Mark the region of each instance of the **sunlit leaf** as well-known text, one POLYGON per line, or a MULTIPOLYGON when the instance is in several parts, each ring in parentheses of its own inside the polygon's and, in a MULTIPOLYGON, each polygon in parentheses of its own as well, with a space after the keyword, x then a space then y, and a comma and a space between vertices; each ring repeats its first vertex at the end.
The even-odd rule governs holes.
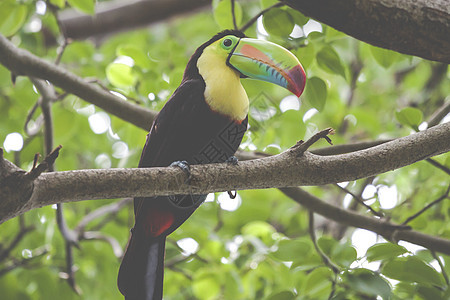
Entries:
POLYGON ((313 43, 309 43, 307 46, 303 47, 299 47, 295 52, 295 54, 305 69, 306 69, 310 66, 314 59, 316 55, 313 43))
POLYGON ((312 272, 308 274, 307 278, 303 286, 302 294, 308 295, 314 299, 321 299, 328 295, 331 288, 332 272, 330 269, 322 267, 323 268, 318 268, 313 270, 312 272))
POLYGON ((6 1, 0 4, 0 33, 8 37, 15 33, 21 28, 25 21, 27 16, 27 6, 17 3, 13 3, 6 1))
POLYGON ((65 0, 50 0, 50 3, 60 8, 64 8, 65 6, 65 0))
POLYGON ((151 62, 149 58, 142 49, 139 48, 133 45, 122 45, 124 46, 120 46, 117 50, 117 55, 129 56, 130 57, 134 60, 135 64, 143 68, 148 68, 151 66, 151 62))
POLYGON ((390 243, 380 243, 372 246, 367 250, 366 255, 366 256, 369 262, 370 261, 385 260, 394 258, 407 252, 407 250, 402 246, 396 244, 390 243))
POLYGON ((275 258, 282 261, 296 261, 303 258, 305 256, 311 251, 311 245, 303 241, 293 240, 282 240, 278 245, 278 250, 272 253, 275 258))
POLYGON ((420 124, 421 123, 423 118, 423 114, 422 111, 416 108, 412 107, 406 107, 399 111, 396 111, 396 117, 399 122, 403 125, 408 126, 414 129, 417 129, 420 124))
POLYGON ((67 1, 70 5, 71 6, 80 11, 89 14, 94 14, 95 2, 95 0, 67 0, 67 1))
POLYGON ((267 298, 265 299, 268 300, 291 300, 296 299, 296 295, 291 291, 280 291, 282 292, 278 292, 271 295, 267 298))
POLYGON ((398 59, 399 55, 398 53, 393 51, 373 46, 370 47, 370 48, 372 55, 378 64, 385 68, 389 67, 398 59))
POLYGON ((129 87, 134 85, 137 79, 134 75, 131 67, 127 65, 119 63, 111 63, 106 69, 106 75, 109 81, 114 85, 118 87, 129 87))
MULTIPOLYGON (((234 28, 233 22, 231 0, 222 0, 214 7, 214 18, 217 24, 223 29, 229 29, 234 28)), ((239 2, 235 1, 235 5, 234 9, 235 13, 235 19, 237 26, 241 25, 243 13, 242 15, 242 8, 239 2)))

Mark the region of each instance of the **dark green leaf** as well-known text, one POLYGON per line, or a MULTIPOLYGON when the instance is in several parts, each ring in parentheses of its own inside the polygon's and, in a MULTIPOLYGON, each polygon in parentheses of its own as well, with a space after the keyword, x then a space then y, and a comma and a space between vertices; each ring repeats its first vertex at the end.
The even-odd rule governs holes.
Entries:
POLYGON ((346 78, 345 71, 340 58, 337 52, 330 46, 324 46, 317 54, 316 59, 319 66, 320 67, 325 71, 332 74, 336 74, 340 75, 345 78, 346 78))
POLYGON ((327 85, 323 80, 318 77, 312 77, 307 80, 306 85, 305 91, 303 96, 310 104, 312 106, 321 112, 323 110, 326 102, 327 96, 327 85))
POLYGON ((402 246, 396 244, 390 243, 379 243, 369 248, 366 253, 367 260, 369 261, 386 260, 394 258, 407 252, 407 250, 402 246))
POLYGON ((407 257, 397 258, 393 260, 388 262, 383 266, 382 270, 382 274, 390 278, 402 281, 414 282, 442 286, 443 281, 440 274, 434 269, 425 263, 421 260, 414 256, 409 256, 407 257))
POLYGON ((295 25, 294 20, 288 12, 283 9, 279 8, 273 8, 263 15, 263 24, 266 31, 270 34, 283 37, 286 37, 290 35, 295 25))
POLYGON ((389 299, 391 295, 391 287, 383 278, 376 274, 372 271, 365 269, 357 269, 352 271, 345 274, 346 279, 345 283, 349 285, 353 290, 366 295, 373 296, 380 296, 384 299, 389 299))
POLYGON ((417 289, 417 293, 424 299, 441 300, 448 300, 448 292, 447 295, 444 295, 444 292, 440 290, 435 287, 423 285, 418 285, 417 289))

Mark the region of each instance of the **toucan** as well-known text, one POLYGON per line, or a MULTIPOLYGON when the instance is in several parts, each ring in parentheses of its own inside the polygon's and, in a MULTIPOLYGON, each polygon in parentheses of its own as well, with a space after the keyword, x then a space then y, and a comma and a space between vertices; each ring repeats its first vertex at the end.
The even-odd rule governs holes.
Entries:
MULTIPOLYGON (((235 30, 226 30, 217 34, 197 49, 188 62, 181 83, 154 120, 146 141, 138 167, 157 167, 178 166, 189 173, 189 165, 226 162, 236 162, 233 158, 247 129, 249 102, 246 92, 240 82, 241 78, 251 78, 271 82, 286 88, 299 97, 304 90, 306 77, 304 70, 297 58, 290 52, 279 45, 263 40, 247 38, 242 32, 235 30)), ((205 199, 207 195, 177 195, 134 199, 134 207, 135 223, 118 273, 118 288, 127 300, 162 300, 163 284, 165 244, 166 237, 186 221, 205 199)))

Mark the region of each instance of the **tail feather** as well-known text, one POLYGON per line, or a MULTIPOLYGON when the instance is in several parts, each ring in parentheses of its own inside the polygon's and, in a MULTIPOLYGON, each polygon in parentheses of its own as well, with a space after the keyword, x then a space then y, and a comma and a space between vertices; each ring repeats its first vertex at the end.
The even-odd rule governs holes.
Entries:
POLYGON ((163 293, 164 257, 166 236, 161 236, 154 238, 139 238, 137 234, 133 233, 130 240, 119 270, 118 281, 118 286, 121 293, 125 296, 125 300, 161 300, 163 293))

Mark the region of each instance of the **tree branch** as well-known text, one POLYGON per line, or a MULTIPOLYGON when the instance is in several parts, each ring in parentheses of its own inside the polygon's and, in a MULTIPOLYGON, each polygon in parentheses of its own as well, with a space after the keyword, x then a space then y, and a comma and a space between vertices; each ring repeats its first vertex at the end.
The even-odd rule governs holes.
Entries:
MULTIPOLYGON (((1 205, 10 209, 0 209, 0 220, 3 222, 28 210, 57 203, 96 199, 183 194, 191 193, 196 194, 234 190, 274 188, 310 185, 319 185, 360 179, 393 170, 450 150, 450 123, 444 123, 423 131, 370 148, 346 154, 327 156, 320 156, 307 152, 298 158, 295 149, 290 149, 276 156, 241 162, 235 166, 225 163, 221 164, 195 165, 191 166, 191 185, 185 184, 186 174, 178 168, 171 167, 163 168, 115 169, 82 170, 47 173, 41 175, 33 182, 32 197, 22 195, 21 201, 11 202, 21 191, 7 188, 10 193, 3 193, 3 184, 0 194, 3 194, 1 205)), ((0 160, 0 166, 6 162, 11 164, 5 160, 0 160)))
POLYGON ((330 219, 340 223, 359 228, 366 229, 381 235, 387 239, 395 242, 402 240, 410 242, 445 254, 450 255, 450 240, 442 238, 424 234, 420 232, 412 230, 405 226, 397 225, 384 220, 365 216, 359 214, 327 203, 299 188, 280 188, 282 192, 309 210, 330 219))
POLYGON ((67 38, 78 39, 84 39, 90 37, 108 34, 147 25, 164 20, 182 14, 196 11, 197 9, 209 7, 212 1, 204 0, 192 0, 188 1, 182 0, 143 0, 125 1, 117 0, 115 1, 101 2, 96 5, 96 12, 93 16, 80 13, 72 9, 61 11, 59 15, 62 28, 67 38))
POLYGON ((6 38, 0 34, 0 63, 16 75, 24 75, 43 79, 47 80, 66 91, 79 97, 128 122, 144 129, 148 131, 157 113, 150 110, 123 100, 104 90, 96 85, 87 83, 85 80, 66 70, 58 66, 39 58, 27 51, 16 47, 6 38))
POLYGON ((355 38, 373 45, 406 54, 418 56, 426 59, 450 63, 450 7, 447 0, 417 0, 413 1, 395 0, 369 0, 365 1, 343 0, 318 0, 314 1, 304 0, 284 0, 283 2, 306 15, 326 24, 355 38))

